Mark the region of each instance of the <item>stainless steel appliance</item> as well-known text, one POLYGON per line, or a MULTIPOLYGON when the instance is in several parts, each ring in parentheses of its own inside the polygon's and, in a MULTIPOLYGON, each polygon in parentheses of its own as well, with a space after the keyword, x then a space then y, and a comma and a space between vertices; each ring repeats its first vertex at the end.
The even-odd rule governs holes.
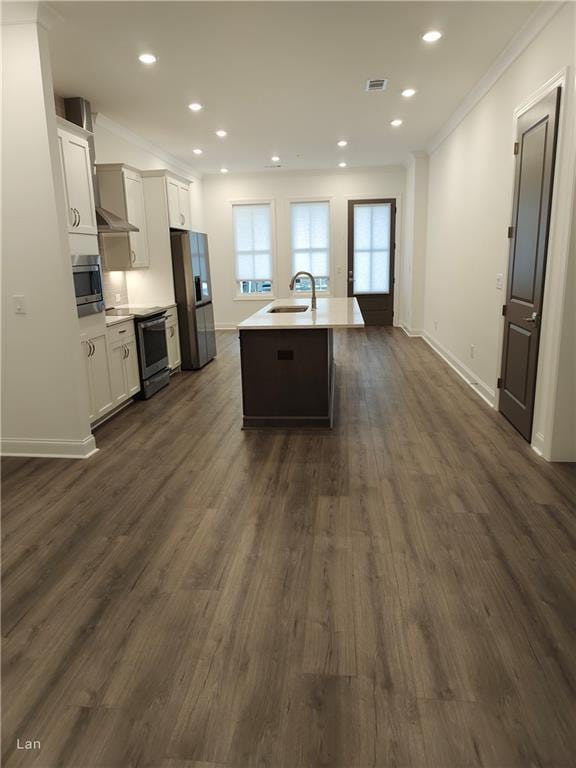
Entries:
POLYGON ((74 285, 78 315, 83 316, 104 311, 105 307, 103 297, 102 276, 100 255, 72 255, 72 266, 74 285))
POLYGON ((202 233, 172 230, 171 236, 172 260, 182 359, 182 369, 188 370, 201 368, 216 356, 215 331, 212 300, 207 236, 202 233))
POLYGON ((143 399, 147 399, 161 389, 169 384, 170 378, 166 337, 166 310, 162 307, 123 307, 107 311, 108 315, 133 315, 135 324, 141 386, 141 390, 138 396, 143 399))

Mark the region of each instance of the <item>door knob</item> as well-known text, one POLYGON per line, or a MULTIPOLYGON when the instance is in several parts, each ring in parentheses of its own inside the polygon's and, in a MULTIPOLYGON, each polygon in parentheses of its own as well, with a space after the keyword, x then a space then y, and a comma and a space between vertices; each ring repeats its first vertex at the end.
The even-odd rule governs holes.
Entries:
POLYGON ((531 316, 529 317, 522 318, 522 321, 525 322, 532 323, 536 323, 538 319, 538 314, 537 312, 533 312, 531 316))

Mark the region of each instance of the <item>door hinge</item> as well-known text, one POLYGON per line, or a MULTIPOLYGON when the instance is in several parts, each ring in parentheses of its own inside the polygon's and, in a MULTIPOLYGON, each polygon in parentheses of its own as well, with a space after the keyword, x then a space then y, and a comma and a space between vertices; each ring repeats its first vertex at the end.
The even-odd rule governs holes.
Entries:
POLYGON ((507 232, 507 236, 509 239, 514 237, 514 228, 513 226, 509 226, 507 232))
POLYGON ((497 380, 497 387, 499 390, 502 386, 502 378, 499 377, 497 380))
POLYGON ((503 305, 502 308, 502 316, 506 316, 507 312, 507 305, 503 305))
POLYGON ((514 155, 518 155, 519 153, 519 142, 515 142, 514 145, 514 155))

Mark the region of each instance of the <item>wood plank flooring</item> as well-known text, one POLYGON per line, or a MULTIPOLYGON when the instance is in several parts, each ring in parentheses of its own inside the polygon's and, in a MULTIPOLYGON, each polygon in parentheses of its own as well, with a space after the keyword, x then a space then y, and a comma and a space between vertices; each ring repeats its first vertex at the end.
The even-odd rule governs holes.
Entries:
POLYGON ((97 431, 98 455, 87 461, 5 459, 3 463, 3 765, 7 768, 500 768, 567 768, 576 764, 576 467, 546 464, 423 343, 393 328, 336 333, 337 382, 335 430, 242 432, 238 343, 234 333, 219 333, 219 357, 200 373, 182 374, 150 401, 136 403, 97 431), (40 740, 39 752, 17 750, 17 740, 40 740))

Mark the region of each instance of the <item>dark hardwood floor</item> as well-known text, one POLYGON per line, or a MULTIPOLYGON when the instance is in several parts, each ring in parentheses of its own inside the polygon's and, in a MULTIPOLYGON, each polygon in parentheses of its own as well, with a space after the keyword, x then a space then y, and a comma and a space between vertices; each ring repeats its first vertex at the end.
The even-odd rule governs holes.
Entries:
POLYGON ((177 375, 168 388, 149 401, 136 403, 96 432, 100 453, 88 461, 7 459, 3 466, 3 766, 57 768, 317 768, 567 768, 576 765, 576 467, 548 464, 539 458, 502 417, 484 405, 423 342, 391 328, 336 333, 337 377, 336 428, 332 431, 242 432, 238 346, 235 333, 220 333, 218 358, 201 372, 177 375), (17 740, 40 740, 40 751, 17 750, 17 740))

